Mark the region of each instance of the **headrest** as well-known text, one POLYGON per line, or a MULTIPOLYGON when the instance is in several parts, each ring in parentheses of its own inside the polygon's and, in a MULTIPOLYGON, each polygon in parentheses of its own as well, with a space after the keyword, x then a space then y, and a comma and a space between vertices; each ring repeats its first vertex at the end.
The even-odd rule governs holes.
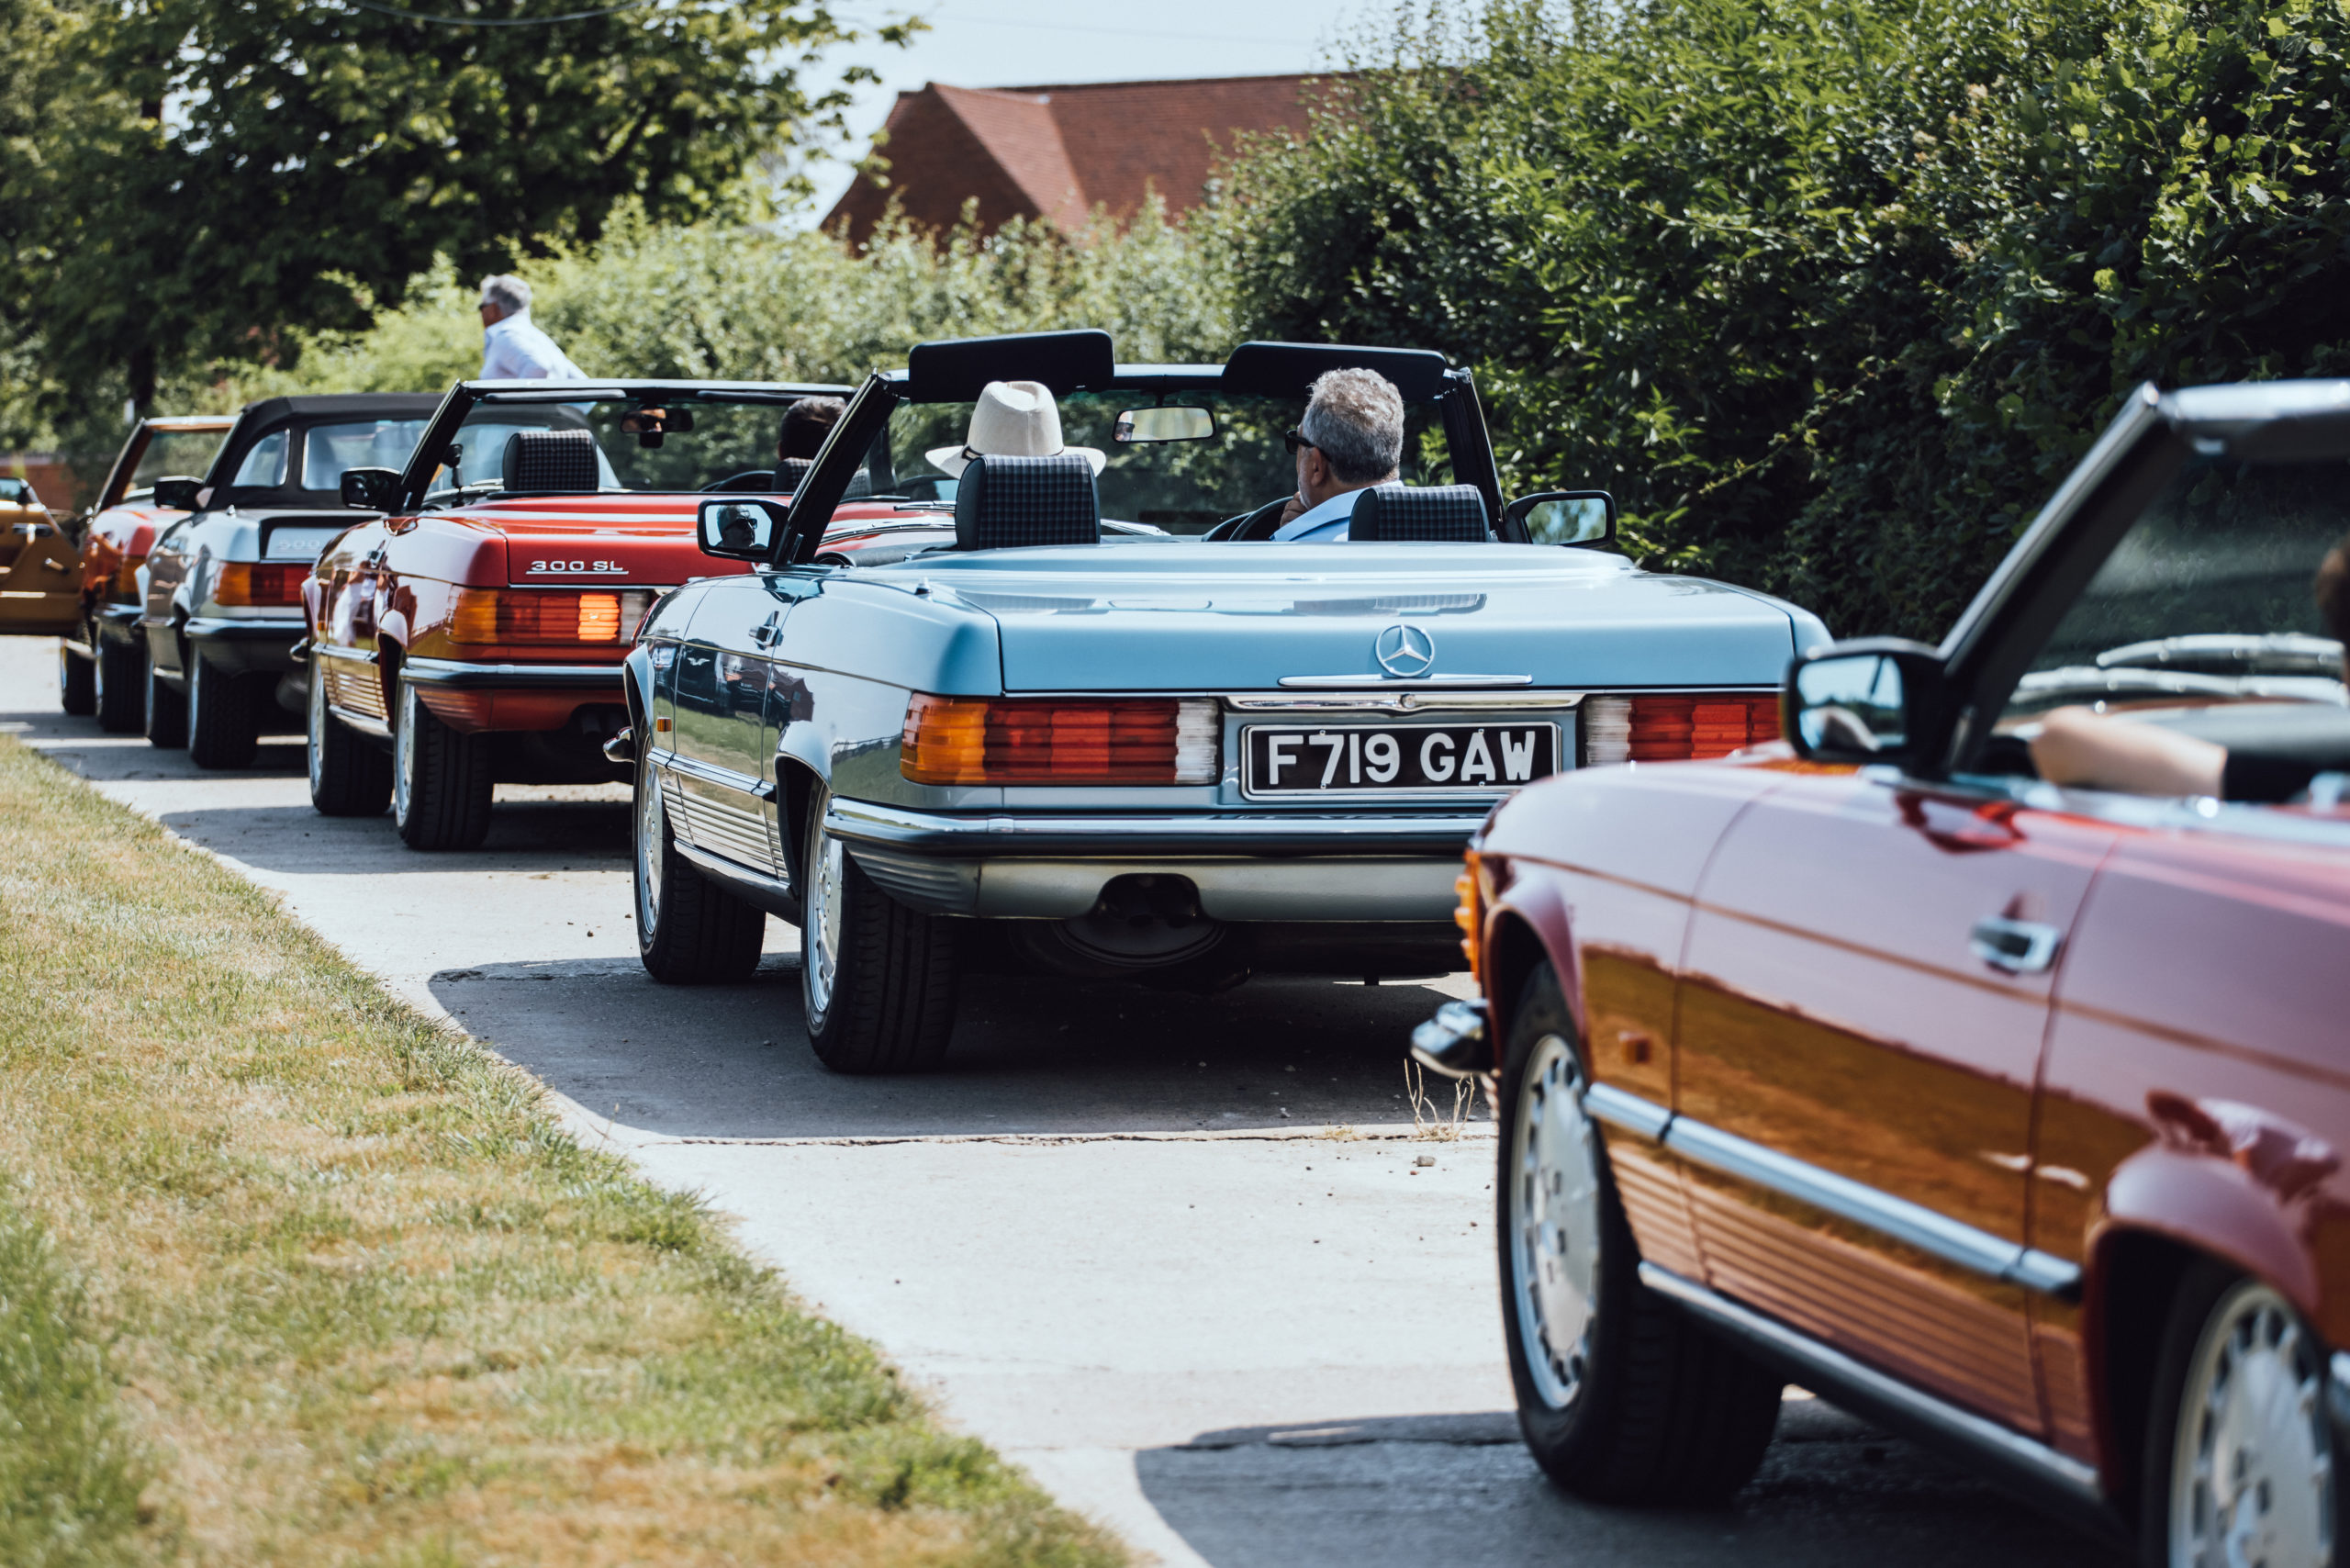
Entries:
POLYGON ((597 444, 591 432, 581 430, 525 431, 516 431, 506 445, 503 459, 502 487, 509 491, 573 494, 593 493, 600 487, 597 444))
POLYGON ((1086 459, 1070 452, 1048 456, 1022 457, 989 455, 974 457, 961 474, 955 498, 957 548, 968 550, 1017 546, 1095 543, 1100 540, 1099 505, 1092 468, 1086 459))
POLYGON ((1348 527, 1348 542, 1486 542, 1490 537, 1483 498, 1472 486, 1415 487, 1388 483, 1359 491, 1348 527))
POLYGON ((797 490, 813 466, 813 459, 784 458, 778 460, 774 470, 771 484, 774 490, 780 492, 792 492, 797 490))

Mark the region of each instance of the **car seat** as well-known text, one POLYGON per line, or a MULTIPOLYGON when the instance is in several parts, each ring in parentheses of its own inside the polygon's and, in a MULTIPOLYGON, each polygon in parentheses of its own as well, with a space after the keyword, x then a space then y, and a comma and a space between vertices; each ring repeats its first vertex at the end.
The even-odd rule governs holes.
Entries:
POLYGON ((1049 456, 980 455, 972 459, 960 476, 954 503, 957 550, 1099 543, 1102 532, 1094 471, 1084 457, 1066 453, 1049 456))
POLYGON ((1483 497, 1474 487, 1466 486, 1415 487, 1387 483, 1359 491, 1348 526, 1348 541, 1366 543, 1414 542, 1488 543, 1491 535, 1483 497))
POLYGON ((597 445, 592 433, 583 430, 525 430, 516 431, 504 450, 501 485, 506 491, 547 494, 590 494, 601 489, 597 445))

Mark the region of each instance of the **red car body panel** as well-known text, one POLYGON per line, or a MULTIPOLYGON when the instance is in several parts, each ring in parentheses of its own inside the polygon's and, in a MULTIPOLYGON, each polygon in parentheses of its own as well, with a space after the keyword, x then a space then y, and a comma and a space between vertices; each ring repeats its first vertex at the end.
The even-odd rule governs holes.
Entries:
POLYGON ((2267 1280, 2295 1301, 2333 1345, 2350 1345, 2350 848, 2244 830, 2302 814, 2298 808, 2242 809, 2228 821, 2133 823, 1801 763, 1777 745, 1734 761, 1592 770, 1530 788, 1498 810, 1478 846, 1478 963, 1499 1040, 1523 978, 1545 957, 1559 970, 1597 1084, 2082 1270, 2078 1293, 2031 1292, 1804 1205, 1611 1125, 1604 1129, 1621 1201, 1642 1256, 1948 1400, 2091 1463, 2115 1486, 2138 1459, 2115 1450, 2103 1414, 2100 1332, 2119 1245, 2132 1235, 2168 1238, 2267 1280), (1986 916, 2042 923, 2065 934, 2056 961, 2043 973, 2008 973, 1970 955, 1969 924, 1986 916))

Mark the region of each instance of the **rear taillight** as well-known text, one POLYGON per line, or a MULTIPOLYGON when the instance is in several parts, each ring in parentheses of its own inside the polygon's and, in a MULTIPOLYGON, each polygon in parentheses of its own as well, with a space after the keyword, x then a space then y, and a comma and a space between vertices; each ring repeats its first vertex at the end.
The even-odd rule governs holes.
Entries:
POLYGON ((584 592, 461 588, 450 622, 450 638, 460 644, 486 645, 529 643, 570 644, 618 644, 632 641, 652 601, 650 591, 584 592))
POLYGON ((231 563, 221 566, 213 593, 214 601, 224 606, 256 607, 293 606, 301 603, 301 587, 310 569, 305 564, 272 564, 231 563))
POLYGON ((1580 708, 1584 767, 1627 762, 1718 758, 1746 747, 1780 738, 1778 699, 1776 693, 1699 693, 1587 699, 1580 708))
POLYGON ((1211 700, 1143 700, 970 699, 916 694, 909 704, 902 734, 901 770, 909 780, 928 784, 1202 784, 1216 780, 1218 746, 1217 705, 1211 700))
POLYGON ((1474 849, 1465 852, 1463 868, 1454 882, 1458 903, 1453 916, 1462 934, 1461 945, 1472 979, 1483 984, 1479 968, 1478 938, 1482 924, 1481 857, 1474 849))
POLYGON ((111 582, 111 597, 118 601, 137 601, 140 593, 136 572, 145 564, 145 554, 126 555, 115 571, 111 582))

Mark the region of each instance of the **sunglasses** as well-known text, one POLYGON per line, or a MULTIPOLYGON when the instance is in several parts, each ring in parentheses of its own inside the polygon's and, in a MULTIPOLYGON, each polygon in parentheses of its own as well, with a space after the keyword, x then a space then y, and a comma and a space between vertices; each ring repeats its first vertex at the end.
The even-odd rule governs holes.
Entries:
POLYGON ((1319 450, 1318 444, 1304 437, 1300 429, 1293 428, 1284 432, 1283 441, 1286 451, 1293 456, 1302 449, 1319 450))

